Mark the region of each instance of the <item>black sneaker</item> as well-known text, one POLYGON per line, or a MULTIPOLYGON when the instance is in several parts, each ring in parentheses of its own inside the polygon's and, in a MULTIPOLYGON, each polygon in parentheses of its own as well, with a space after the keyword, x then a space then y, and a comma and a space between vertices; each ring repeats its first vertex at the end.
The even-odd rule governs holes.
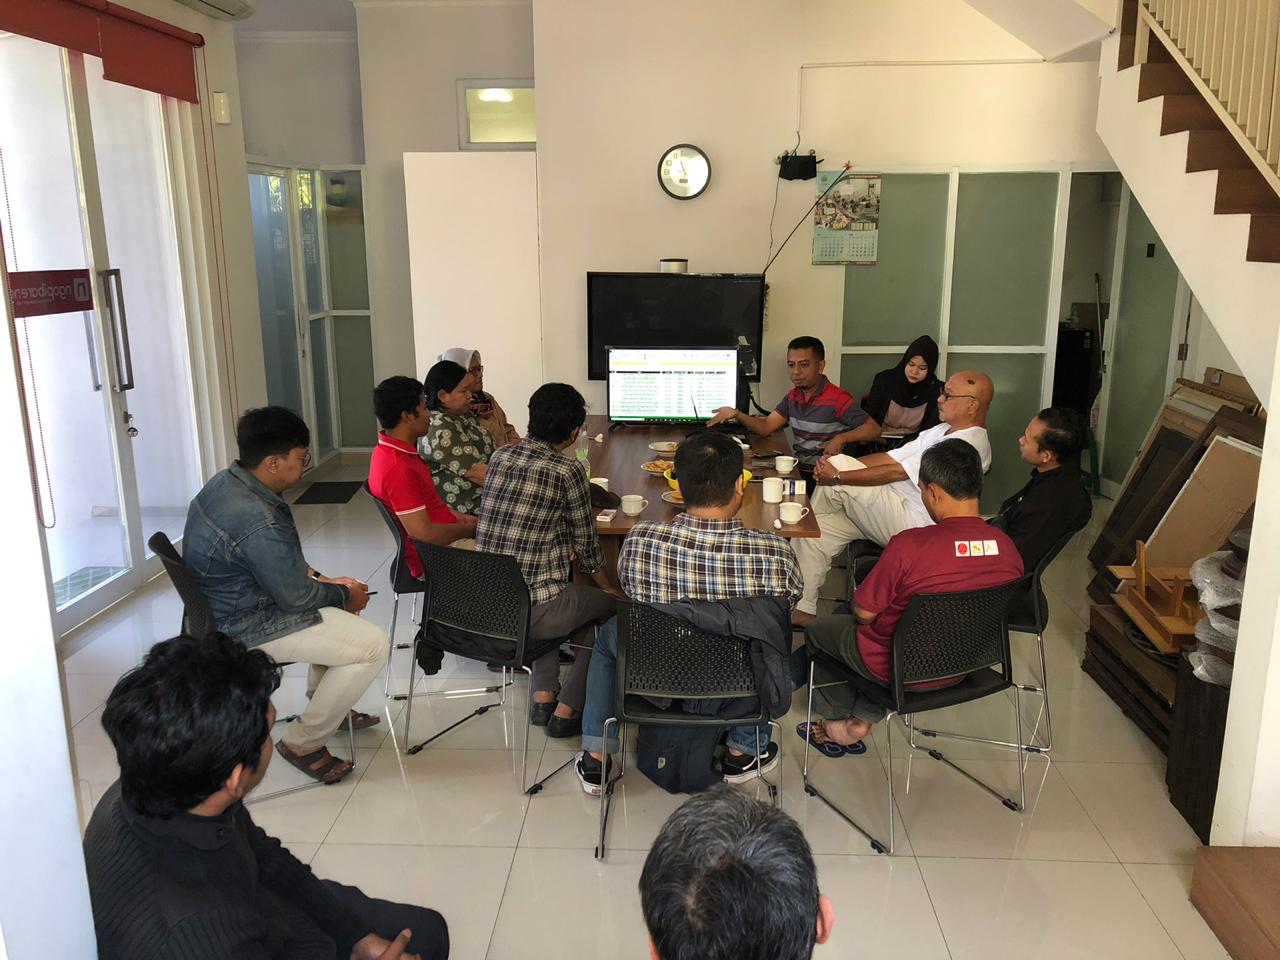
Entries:
MULTIPOLYGON (((591 756, 588 752, 584 751, 579 754, 575 764, 575 771, 584 792, 593 797, 598 797, 602 795, 605 776, 605 764, 591 756)), ((607 758, 608 773, 612 774, 612 758, 607 758)))
POLYGON ((723 777, 726 783, 741 783, 773 770, 778 765, 780 758, 780 751, 777 743, 771 741, 760 758, 745 754, 738 756, 726 753, 721 762, 723 777))

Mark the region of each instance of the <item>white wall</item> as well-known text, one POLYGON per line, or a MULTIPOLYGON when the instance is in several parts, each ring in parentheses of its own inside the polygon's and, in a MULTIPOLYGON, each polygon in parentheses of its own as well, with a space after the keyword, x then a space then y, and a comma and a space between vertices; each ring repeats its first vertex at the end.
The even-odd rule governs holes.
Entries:
MULTIPOLYGON (((678 28, 641 5, 562 0, 535 6, 545 376, 578 384, 585 382, 585 273, 589 270, 647 270, 662 256, 688 256, 692 271, 759 271, 766 262, 777 169, 772 158, 796 142, 798 80, 801 64, 859 61, 1034 59, 1035 53, 958 0, 867 0, 855 8, 835 0, 788 5, 760 0, 720 0, 682 7, 678 28), (691 141, 707 149, 714 171, 707 193, 690 203, 666 199, 654 177, 658 156, 668 145, 691 141)), ((867 169, 896 165, 1076 163, 1110 169, 1110 160, 1093 131, 1097 91, 1096 66, 1089 64, 1016 64, 815 67, 803 70, 802 148, 814 147, 829 169, 848 159, 867 169)), ((771 269, 762 400, 771 404, 787 385, 782 355, 788 339, 814 333, 836 349, 842 314, 844 268, 810 266, 810 227, 804 226, 771 269)), ((815 198, 813 182, 780 182, 774 234, 779 242, 815 198)), ((602 410, 603 384, 592 383, 587 398, 602 410)))
POLYGON ((526 432, 528 398, 542 383, 542 336, 538 296, 538 218, 535 155, 529 152, 453 152, 406 155, 404 160, 416 367, 398 371, 421 379, 441 352, 456 345, 480 350, 486 390, 494 394, 518 432, 526 432), (493 230, 485 225, 500 225, 501 243, 495 245, 493 230))
MULTIPOLYGON (((407 238, 403 154, 458 150, 455 80, 466 78, 534 76, 531 12, 529 0, 491 0, 474 4, 381 3, 356 0, 366 157, 365 201, 374 325, 375 375, 379 378, 404 372, 404 357, 412 355, 413 329, 407 238)), ((496 247, 501 245, 501 230, 491 231, 496 247)))
POLYGON ((1182 376, 1200 382, 1207 367, 1214 367, 1236 374, 1243 375, 1239 365, 1232 355, 1212 322, 1194 295, 1191 302, 1190 321, 1188 332, 1188 356, 1182 376))
POLYGON ((364 152, 358 47, 355 32, 238 32, 235 40, 242 103, 245 149, 249 156, 281 163, 362 164, 364 152))

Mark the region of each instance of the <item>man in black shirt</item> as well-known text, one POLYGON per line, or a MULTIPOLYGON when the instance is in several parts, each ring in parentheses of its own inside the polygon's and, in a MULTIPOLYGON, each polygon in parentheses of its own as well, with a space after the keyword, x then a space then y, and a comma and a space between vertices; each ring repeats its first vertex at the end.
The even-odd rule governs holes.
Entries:
POLYGON ((1004 531, 1014 542, 1022 556, 1024 569, 1031 571, 1044 555, 1066 534, 1083 528, 1091 517, 1092 503, 1077 461, 1086 441, 1084 419, 1075 411, 1062 407, 1049 407, 1032 419, 1018 442, 1022 459, 1034 467, 1029 481, 1020 491, 1003 503, 998 514, 989 522, 1004 531))
POLYGON ((83 840, 99 955, 104 960, 381 960, 445 958, 448 952, 448 932, 443 918, 436 911, 371 899, 355 888, 316 878, 310 869, 254 824, 242 800, 263 778, 272 754, 270 696, 279 684, 279 669, 267 654, 217 634, 202 641, 183 636, 156 644, 139 667, 122 677, 110 694, 101 720, 116 749, 121 776, 98 803, 83 840))

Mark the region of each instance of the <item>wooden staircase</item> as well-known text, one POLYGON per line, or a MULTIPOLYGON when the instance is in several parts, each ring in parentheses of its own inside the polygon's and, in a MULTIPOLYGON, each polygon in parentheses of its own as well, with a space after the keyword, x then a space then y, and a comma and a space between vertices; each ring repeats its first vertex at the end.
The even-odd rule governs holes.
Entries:
POLYGON ((1126 0, 1122 17, 1118 68, 1139 70, 1138 101, 1163 98, 1160 134, 1166 136, 1185 132, 1189 134, 1186 172, 1218 171, 1214 213, 1222 215, 1245 215, 1250 217, 1246 259, 1253 262, 1280 263, 1280 196, 1243 148, 1168 49, 1152 34, 1145 63, 1135 64, 1135 41, 1137 21, 1137 0, 1126 0))

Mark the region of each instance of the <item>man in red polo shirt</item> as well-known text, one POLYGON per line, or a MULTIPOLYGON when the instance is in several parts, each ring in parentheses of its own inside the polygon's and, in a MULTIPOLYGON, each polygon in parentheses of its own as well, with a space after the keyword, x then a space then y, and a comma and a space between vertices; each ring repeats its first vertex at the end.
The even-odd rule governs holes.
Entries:
MULTIPOLYGON (((430 419, 422 383, 407 376, 394 376, 379 383, 374 392, 374 411, 382 429, 370 462, 369 483, 370 491, 392 511, 402 532, 416 540, 444 545, 475 536, 476 518, 458 513, 443 503, 433 483, 431 470, 418 454, 417 441, 427 433, 430 419)), ((412 575, 421 579, 424 572, 417 549, 407 551, 407 564, 412 575)))
POLYGON ((880 436, 880 426, 861 409, 851 394, 832 383, 825 376, 825 349, 821 340, 809 335, 792 339, 788 347, 787 366, 793 387, 766 418, 754 417, 729 407, 720 408, 708 423, 708 427, 735 420, 757 435, 769 435, 790 424, 794 439, 793 448, 802 474, 812 490, 813 470, 820 456, 842 454, 845 443, 875 440, 880 436))
MULTIPOLYGON (((983 469, 978 451, 963 439, 948 439, 931 446, 922 456, 918 482, 924 504, 934 524, 898 532, 889 542, 879 562, 853 594, 853 616, 839 615, 816 618, 806 629, 806 647, 847 663, 856 673, 888 686, 890 682, 893 634, 912 597, 921 594, 974 590, 1012 582, 1024 573, 1019 550, 1004 532, 987 524, 978 513, 983 469)), ((818 665, 814 668, 814 709, 826 719, 814 722, 810 734, 815 741, 850 746, 865 737, 873 723, 884 719, 885 712, 818 665)), ((961 676, 911 686, 922 690, 959 682, 961 676)))

